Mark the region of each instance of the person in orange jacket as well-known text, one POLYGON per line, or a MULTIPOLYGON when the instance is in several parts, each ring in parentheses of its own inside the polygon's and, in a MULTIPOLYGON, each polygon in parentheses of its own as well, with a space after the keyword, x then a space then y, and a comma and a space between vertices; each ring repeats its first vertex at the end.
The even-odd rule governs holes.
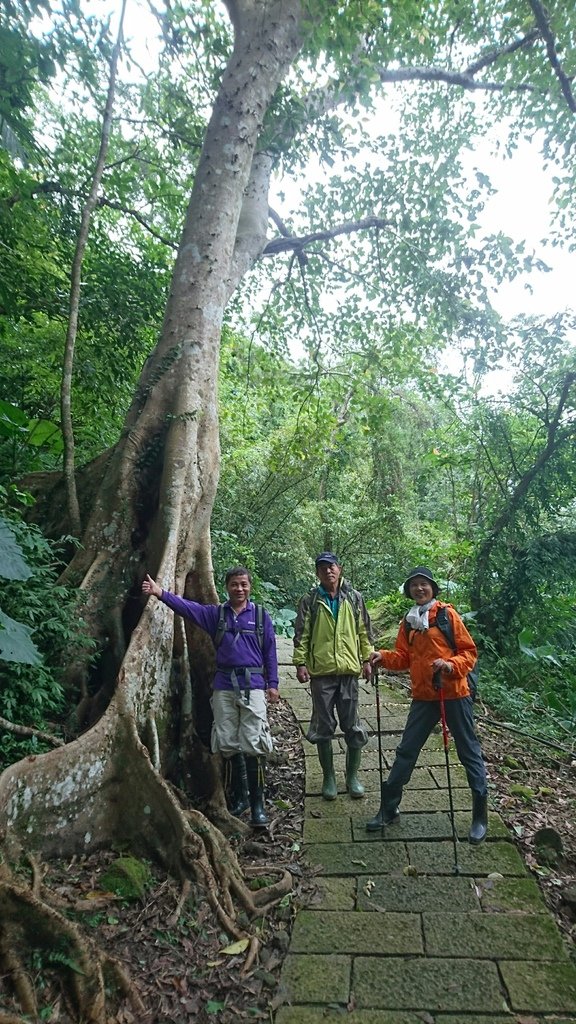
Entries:
POLYGON ((381 650, 371 655, 371 664, 395 671, 409 670, 412 700, 406 725, 388 779, 382 786, 379 812, 366 825, 367 832, 378 831, 384 826, 398 821, 403 788, 409 781, 421 750, 433 728, 440 721, 440 701, 433 679, 440 672, 448 727, 454 739, 458 756, 465 769, 473 803, 472 823, 468 837, 471 844, 479 844, 485 839, 487 828, 487 777, 480 744, 476 734, 473 715, 473 703, 467 678, 477 659, 477 650, 472 638, 461 619, 451 606, 437 600, 438 586, 427 566, 417 566, 408 576, 403 586, 404 594, 415 602, 401 623, 393 650, 381 650), (437 612, 441 606, 446 607, 452 626, 455 650, 451 648, 445 635, 435 624, 437 612))

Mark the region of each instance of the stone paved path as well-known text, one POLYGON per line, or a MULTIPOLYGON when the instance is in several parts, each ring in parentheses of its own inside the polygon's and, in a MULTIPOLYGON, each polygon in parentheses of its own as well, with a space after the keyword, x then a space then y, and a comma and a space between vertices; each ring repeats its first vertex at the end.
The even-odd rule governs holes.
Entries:
MULTIPOLYGON (((372 735, 361 765, 366 798, 352 801, 344 790, 345 749, 342 736, 333 741, 339 796, 331 803, 320 797, 321 773, 314 747, 303 738, 306 758, 306 786, 304 840, 308 860, 319 867, 318 894, 310 905, 298 911, 280 982, 286 1002, 275 1013, 274 1024, 323 1024, 331 1020, 359 1024, 533 1024, 543 1021, 576 1024, 576 964, 560 933, 501 818, 490 813, 488 840, 480 847, 471 847, 466 840, 470 819, 470 792, 451 743, 451 773, 457 830, 459 875, 456 871, 446 781, 445 755, 441 736, 433 735, 424 749, 402 803, 400 823, 386 829, 384 835, 366 833, 365 822, 378 808, 379 779, 375 692, 371 685, 362 685, 361 714, 372 735)), ((390 766, 408 708, 404 693, 388 688, 384 676, 379 683, 385 769, 390 766)), ((292 643, 278 640, 283 692, 305 733, 310 717, 310 698, 306 688, 298 684, 290 664, 292 643)))

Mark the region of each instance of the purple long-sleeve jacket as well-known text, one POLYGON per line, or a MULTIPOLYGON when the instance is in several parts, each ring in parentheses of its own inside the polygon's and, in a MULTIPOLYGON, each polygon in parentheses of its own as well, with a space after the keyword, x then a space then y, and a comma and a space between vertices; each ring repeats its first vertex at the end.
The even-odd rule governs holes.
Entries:
MULTIPOLYGON (((224 604, 226 630, 216 652, 216 671, 212 687, 217 690, 232 690, 231 669, 250 669, 250 687, 254 689, 278 689, 278 671, 276 645, 273 625, 269 613, 263 610, 263 648, 261 652, 256 632, 255 604, 249 600, 246 608, 236 616, 228 601, 224 604), (239 630, 253 630, 253 632, 239 632, 239 630), (261 672, 251 671, 259 667, 261 672)), ((163 590, 160 600, 178 614, 192 621, 214 639, 219 621, 219 606, 192 601, 163 590)))

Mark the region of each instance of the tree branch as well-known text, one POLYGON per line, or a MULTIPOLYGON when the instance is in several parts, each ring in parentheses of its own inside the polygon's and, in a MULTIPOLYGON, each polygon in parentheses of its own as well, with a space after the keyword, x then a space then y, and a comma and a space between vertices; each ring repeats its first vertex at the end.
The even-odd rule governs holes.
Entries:
POLYGON ((540 32, 545 42, 549 61, 559 80, 563 94, 570 110, 576 114, 576 101, 573 94, 570 80, 564 71, 558 57, 557 50, 548 15, 540 0, 528 0, 533 12, 540 32))
POLYGON ((59 747, 64 745, 64 740, 48 733, 43 732, 34 728, 18 725, 0 717, 0 728, 19 736, 26 737, 35 737, 50 744, 55 747, 59 747))
POLYGON ((503 56, 511 54, 524 47, 529 45, 538 39, 540 34, 537 29, 533 29, 531 32, 505 47, 493 50, 479 58, 467 67, 465 74, 470 77, 474 75, 479 71, 488 66, 494 63, 503 56))
POLYGON ((98 202, 98 206, 105 206, 123 213, 133 218, 155 238, 163 244, 177 252, 178 247, 177 243, 165 237, 150 224, 147 221, 138 211, 132 208, 125 207, 120 204, 100 196, 98 202))
MULTIPOLYGON (((410 81, 434 81, 460 87, 466 90, 477 91, 498 92, 506 90, 518 92, 533 91, 534 87, 526 82, 514 86, 509 83, 492 81, 478 81, 468 70, 461 72, 433 67, 414 66, 398 69, 382 69, 378 72, 380 81, 384 83, 394 83, 410 81)), ((502 54, 502 50, 498 55, 502 54)))
POLYGON ((280 237, 270 240, 266 245, 262 253, 263 256, 274 255, 278 253, 287 251, 300 252, 307 246, 317 241, 327 240, 345 234, 351 234, 355 232, 372 228, 380 229, 390 226, 392 222, 373 216, 354 222, 343 223, 327 230, 303 236, 294 236, 280 237))

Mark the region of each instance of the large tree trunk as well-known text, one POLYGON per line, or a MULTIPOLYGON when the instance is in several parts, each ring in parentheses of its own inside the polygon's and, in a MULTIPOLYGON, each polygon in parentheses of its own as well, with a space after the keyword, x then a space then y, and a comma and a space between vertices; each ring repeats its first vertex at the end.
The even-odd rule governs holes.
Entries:
MULTIPOLYGON (((269 102, 300 47, 299 0, 264 3, 242 0, 229 6, 235 30, 235 48, 224 75, 207 132, 182 235, 161 337, 145 366, 120 439, 108 456, 93 466, 100 482, 94 492, 88 476, 91 509, 81 547, 64 575, 85 590, 85 617, 103 652, 89 688, 104 697, 95 725, 69 746, 13 766, 0 777, 0 829, 12 854, 23 848, 67 855, 123 838, 159 855, 173 870, 184 871, 192 848, 187 821, 163 781, 178 726, 172 695, 174 678, 189 677, 189 656, 194 659, 195 700, 207 702, 212 646, 191 630, 185 639, 183 626, 164 605, 155 602, 143 607, 139 586, 146 568, 166 587, 204 601, 216 600, 210 549, 210 517, 218 479, 219 456, 217 394, 219 343, 224 307, 241 278, 265 246, 270 160, 256 152, 259 133, 269 102)), ((71 682, 88 691, 84 668, 73 665, 71 682)))

